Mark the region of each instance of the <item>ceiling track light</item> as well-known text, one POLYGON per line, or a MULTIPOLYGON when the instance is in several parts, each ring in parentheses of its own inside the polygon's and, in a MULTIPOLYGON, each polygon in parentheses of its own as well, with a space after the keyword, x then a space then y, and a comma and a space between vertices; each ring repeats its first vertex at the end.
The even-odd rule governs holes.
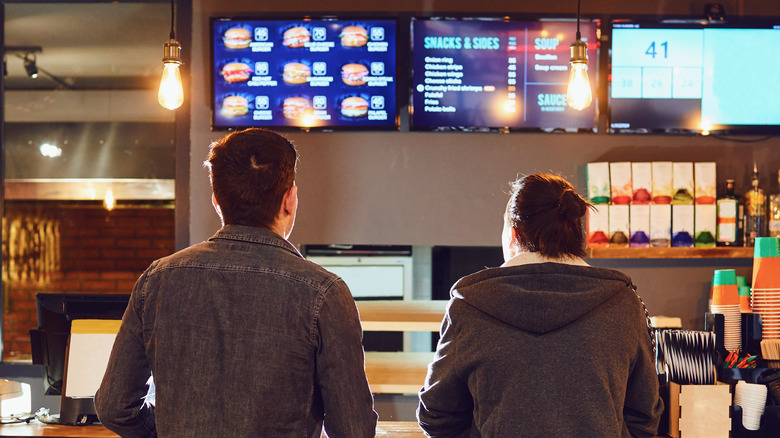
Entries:
POLYGON ((29 52, 24 55, 23 65, 26 72, 29 77, 34 79, 38 77, 38 69, 36 63, 37 59, 35 53, 29 52))
POLYGON ((570 63, 571 67, 567 93, 567 104, 578 111, 586 108, 592 104, 592 95, 589 78, 587 72, 588 68, 587 47, 587 43, 581 40, 580 25, 580 0, 577 1, 577 22, 576 39, 571 45, 571 54, 570 63))
POLYGON ((182 63, 180 55, 182 47, 175 37, 174 20, 175 16, 174 5, 175 0, 171 0, 171 23, 170 36, 169 40, 164 43, 164 55, 163 60, 164 68, 158 93, 158 101, 160 105, 168 109, 173 110, 181 106, 184 100, 181 76, 179 68, 182 63))

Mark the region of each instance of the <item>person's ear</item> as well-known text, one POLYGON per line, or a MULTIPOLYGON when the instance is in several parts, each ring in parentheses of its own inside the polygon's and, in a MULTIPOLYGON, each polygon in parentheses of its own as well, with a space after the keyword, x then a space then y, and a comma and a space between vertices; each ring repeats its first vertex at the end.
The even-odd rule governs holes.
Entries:
POLYGON ((213 192, 212 194, 212 198, 211 196, 212 204, 214 208, 224 225, 224 220, 221 211, 221 209, 218 203, 214 194, 213 192))
POLYGON ((282 207, 282 212, 286 215, 292 215, 294 216, 297 210, 297 206, 298 198, 297 193, 298 189, 297 185, 293 185, 285 193, 283 200, 282 207))

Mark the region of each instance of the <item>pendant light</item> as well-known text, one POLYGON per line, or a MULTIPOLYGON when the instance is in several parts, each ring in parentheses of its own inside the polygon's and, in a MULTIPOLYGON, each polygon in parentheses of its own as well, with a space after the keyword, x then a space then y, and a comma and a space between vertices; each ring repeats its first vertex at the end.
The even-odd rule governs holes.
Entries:
POLYGON ((592 95, 587 70, 588 61, 587 54, 587 43, 581 40, 580 25, 580 0, 577 1, 577 22, 576 39, 571 45, 571 54, 570 63, 571 67, 568 85, 567 96, 567 104, 578 111, 588 107, 592 102, 592 95))
POLYGON ((159 104, 168 109, 173 110, 181 106, 184 99, 182 82, 179 67, 182 63, 180 56, 182 45, 175 39, 174 20, 174 0, 171 0, 171 22, 170 39, 164 43, 164 55, 163 60, 164 68, 158 94, 158 100, 159 104))

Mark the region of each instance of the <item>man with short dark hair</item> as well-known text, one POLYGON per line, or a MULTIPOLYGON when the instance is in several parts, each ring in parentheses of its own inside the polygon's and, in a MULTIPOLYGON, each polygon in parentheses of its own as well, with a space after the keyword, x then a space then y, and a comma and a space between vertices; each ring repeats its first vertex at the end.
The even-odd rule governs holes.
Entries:
POLYGON ((337 276, 308 261, 287 240, 293 228, 298 202, 294 171, 298 155, 290 141, 272 131, 254 128, 230 134, 212 145, 206 166, 210 174, 214 206, 224 225, 211 239, 154 262, 136 283, 95 402, 98 417, 106 427, 125 437, 152 436, 320 437, 323 427, 331 437, 374 437, 377 417, 365 375, 360 322, 355 304, 345 283, 337 276), (156 403, 143 403, 150 374, 154 380, 156 403))

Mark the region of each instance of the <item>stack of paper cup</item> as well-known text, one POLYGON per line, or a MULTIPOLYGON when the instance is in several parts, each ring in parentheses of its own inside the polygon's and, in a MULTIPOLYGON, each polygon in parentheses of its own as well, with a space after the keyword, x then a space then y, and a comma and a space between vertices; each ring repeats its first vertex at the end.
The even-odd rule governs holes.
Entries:
POLYGON ((738 287, 738 291, 740 304, 740 309, 742 313, 752 313, 752 309, 750 303, 751 289, 747 282, 747 278, 744 276, 736 276, 736 282, 738 287))
POLYGON ((767 396, 767 386, 760 384, 753 384, 739 380, 735 388, 734 401, 734 406, 742 406, 743 414, 742 422, 745 429, 754 431, 760 429, 760 421, 765 409, 767 396))
POLYGON ((729 351, 734 351, 739 349, 741 345, 741 314, 738 290, 736 283, 736 275, 733 269, 726 270, 715 270, 712 283, 712 296, 711 313, 718 313, 724 315, 724 348, 729 351))
POLYGON ((753 284, 751 300, 751 306, 754 312, 759 313, 762 319, 762 334, 764 339, 780 339, 780 256, 779 239, 775 237, 758 237, 755 242, 753 272, 753 284))

